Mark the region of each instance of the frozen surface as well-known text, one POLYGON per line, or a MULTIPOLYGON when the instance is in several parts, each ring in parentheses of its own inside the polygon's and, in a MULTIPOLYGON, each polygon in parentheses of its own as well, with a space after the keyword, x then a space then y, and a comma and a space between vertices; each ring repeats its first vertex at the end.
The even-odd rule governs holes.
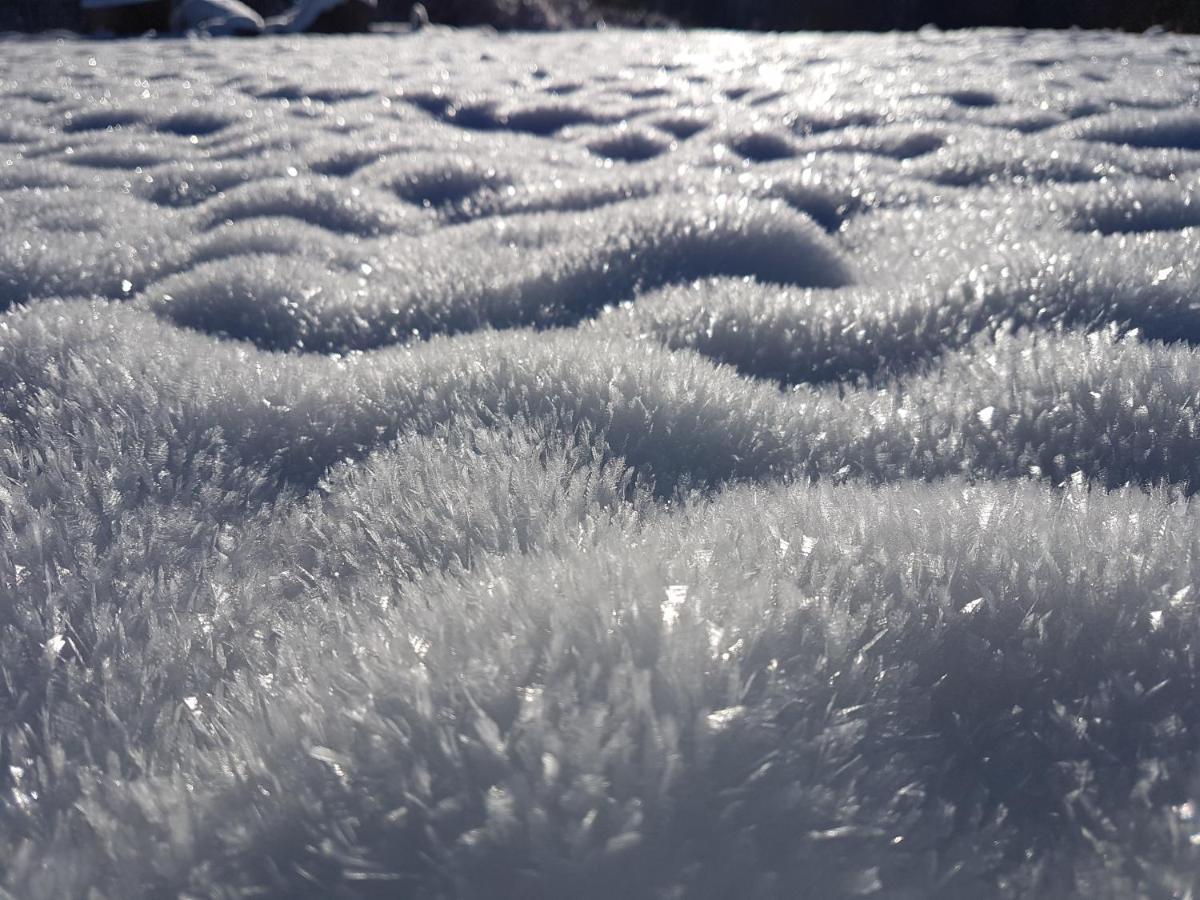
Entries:
MULTIPOLYGON (((882 293, 932 303, 966 275, 996 294, 995 313, 1032 314, 1028 278, 1054 281, 1048 313, 1093 323, 1132 320, 1194 288, 1194 272, 1158 273, 1191 261, 1178 245, 1200 221, 1195 195, 1200 156, 1194 43, 1182 38, 1021 34, 751 38, 725 34, 517 37, 435 32, 368 39, 240 44, 188 41, 88 45, 9 41, 0 73, 0 305, 73 295, 122 299, 192 328, 281 348, 342 352, 488 326, 569 325, 623 302, 650 316, 658 302, 636 299, 647 290, 709 276, 737 276, 796 288, 835 287, 839 306, 870 311, 882 293), (1137 260, 1124 260, 1126 240, 1140 241, 1137 260), (1026 278, 1000 275, 1015 266, 1026 278)), ((739 306, 732 294, 712 285, 692 289, 692 302, 722 311, 739 306)))
POLYGON ((368 37, 106 42, 2 39, 0 56, 0 886, 18 896, 361 896, 478 897, 1186 897, 1198 881, 1200 515, 1188 501, 1200 482, 1200 39, 1166 35, 994 32, 866 36, 611 32, 524 36, 433 29, 368 37))

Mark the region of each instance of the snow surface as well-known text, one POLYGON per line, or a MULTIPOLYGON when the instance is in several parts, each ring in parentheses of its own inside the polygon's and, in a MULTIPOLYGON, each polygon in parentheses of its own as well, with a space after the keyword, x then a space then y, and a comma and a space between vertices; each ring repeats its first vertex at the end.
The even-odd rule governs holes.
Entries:
MULTIPOLYGON (((317 43, 278 39, 241 46, 190 41, 88 45, 9 41, 5 47, 0 115, 0 304, 85 295, 123 299, 198 329, 303 349, 348 351, 489 325, 571 324, 650 289, 706 276, 742 276, 799 287, 840 287, 839 301, 915 290, 928 296, 967 276, 990 282, 1013 266, 1054 282, 1099 278, 1118 304, 1144 291, 1174 296, 1194 290, 1194 272, 1177 270, 1180 237, 1200 221, 1195 195, 1200 157, 1194 42, 1184 38, 1004 32, 897 37, 590 34, 531 37, 436 32, 317 43), (272 339, 251 319, 293 322, 272 339)), ((1015 310, 1031 301, 1015 284, 1003 300, 1015 310)))
POLYGON ((1200 584, 1200 512, 1175 497, 1200 491, 1200 40, 1178 36, 994 31, 875 36, 636 32, 511 35, 435 28, 362 37, 95 41, 7 38, 0 42, 0 683, 0 885, 20 897, 233 895, 373 896, 408 878, 418 896, 852 897, 1182 896, 1199 864, 1194 584, 1200 584))

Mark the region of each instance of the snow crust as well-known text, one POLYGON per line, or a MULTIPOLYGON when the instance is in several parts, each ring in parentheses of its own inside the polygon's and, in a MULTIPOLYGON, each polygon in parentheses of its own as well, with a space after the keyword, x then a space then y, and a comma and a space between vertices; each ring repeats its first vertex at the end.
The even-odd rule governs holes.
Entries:
POLYGON ((1190 896, 1200 868, 1197 683, 1200 453, 1200 39, 1167 35, 992 32, 869 36, 609 32, 526 36, 430 29, 372 37, 102 42, 6 39, 0 43, 0 890, 19 896, 378 896, 683 897, 1190 896))

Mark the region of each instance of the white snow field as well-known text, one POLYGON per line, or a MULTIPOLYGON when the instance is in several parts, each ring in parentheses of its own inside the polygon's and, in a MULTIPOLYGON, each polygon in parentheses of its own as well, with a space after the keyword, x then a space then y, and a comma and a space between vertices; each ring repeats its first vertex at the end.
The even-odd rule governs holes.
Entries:
POLYGON ((20 898, 746 898, 1191 898, 1200 895, 1200 511, 1190 499, 1200 481, 1200 38, 999 31, 870 36, 607 32, 520 36, 432 29, 367 37, 103 42, 5 37, 0 53, 0 896, 20 898))

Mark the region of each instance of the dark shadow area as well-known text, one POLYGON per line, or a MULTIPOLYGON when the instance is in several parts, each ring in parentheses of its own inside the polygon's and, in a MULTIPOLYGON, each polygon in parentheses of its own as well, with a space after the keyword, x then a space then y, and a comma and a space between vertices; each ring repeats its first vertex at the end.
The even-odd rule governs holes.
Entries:
MULTIPOLYGON (((1200 0, 979 0, 969 3, 947 0, 732 0, 444 0, 428 0, 423 5, 432 23, 460 26, 490 26, 503 30, 554 30, 573 27, 591 27, 603 22, 615 25, 709 27, 755 30, 791 30, 866 31, 913 30, 929 24, 948 29, 993 26, 1036 28, 1107 28, 1138 31, 1154 26, 1185 32, 1200 32, 1200 0)), ((0 6, 0 30, 95 29, 124 32, 152 29, 166 30, 171 2, 163 0, 128 8, 137 21, 127 21, 131 13, 122 8, 103 11, 103 22, 82 13, 76 0, 11 0, 0 6)), ((350 4, 324 15, 307 32, 363 31, 372 20, 379 22, 409 22, 413 15, 414 0, 380 0, 373 12, 364 4, 350 4)), ((264 17, 285 13, 292 4, 287 0, 247 0, 246 5, 264 17)))

